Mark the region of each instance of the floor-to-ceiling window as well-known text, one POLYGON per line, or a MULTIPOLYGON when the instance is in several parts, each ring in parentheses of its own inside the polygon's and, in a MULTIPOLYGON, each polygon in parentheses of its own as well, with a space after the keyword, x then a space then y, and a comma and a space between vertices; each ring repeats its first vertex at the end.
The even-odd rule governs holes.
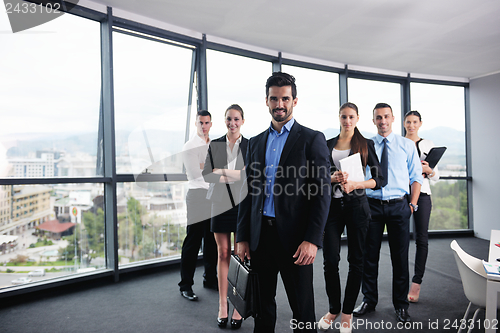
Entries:
POLYGON ((377 103, 386 103, 390 105, 393 111, 395 118, 392 128, 393 132, 397 134, 402 134, 401 123, 401 83, 361 79, 357 78, 348 78, 348 101, 357 104, 360 118, 357 125, 359 130, 366 138, 371 138, 378 132, 373 122, 373 109, 377 103))
POLYGON ((272 74, 272 63, 261 60, 209 49, 207 55, 208 112, 211 112, 213 125, 210 132, 211 138, 217 138, 227 133, 227 128, 225 128, 224 117, 225 110, 232 104, 237 104, 241 106, 244 111, 245 122, 241 129, 241 134, 248 138, 257 135, 268 127, 270 123, 270 117, 265 102, 265 85, 267 78, 272 74))
POLYGON ((433 206, 429 226, 430 230, 468 229, 466 147, 465 124, 465 95, 463 86, 458 86, 411 82, 410 86, 411 98, 411 109, 416 110, 421 114, 423 123, 419 131, 419 137, 433 141, 434 145, 448 147, 438 165, 438 168, 441 178, 438 182, 431 181, 432 200, 433 206))
POLYGON ((324 133, 326 138, 329 139, 338 135, 340 128, 338 114, 339 106, 339 75, 335 73, 295 66, 287 65, 282 65, 282 71, 290 74, 294 76, 296 80, 298 101, 297 105, 294 109, 294 118, 301 124, 324 133))
POLYGON ((120 267, 150 259, 179 256, 186 229, 186 210, 185 197, 187 190, 187 181, 169 182, 169 175, 178 175, 184 173, 181 153, 189 131, 188 125, 194 128, 194 122, 188 122, 192 115, 196 115, 197 105, 197 95, 193 83, 196 47, 144 34, 136 34, 131 30, 117 29, 113 32, 115 127, 116 164, 117 174, 133 175, 135 181, 118 183, 117 190, 118 258, 120 267), (157 181, 145 181, 141 179, 153 175, 161 175, 157 181))
POLYGON ((0 288, 24 283, 50 279, 89 270, 99 270, 106 267, 105 253, 104 216, 102 170, 97 167, 98 135, 101 85, 101 54, 99 22, 67 14, 24 33, 9 34, 10 27, 6 16, 0 16, 0 24, 2 51, 0 55, 0 151, 2 190, 0 229, 0 262, 4 263, 0 270, 0 288))

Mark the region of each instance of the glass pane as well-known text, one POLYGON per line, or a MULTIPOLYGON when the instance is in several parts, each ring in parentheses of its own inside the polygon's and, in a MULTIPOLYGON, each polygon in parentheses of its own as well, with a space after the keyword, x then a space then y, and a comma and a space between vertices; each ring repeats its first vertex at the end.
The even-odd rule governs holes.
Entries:
POLYGON ((178 256, 181 251, 182 243, 186 234, 186 211, 185 196, 188 190, 187 182, 162 182, 140 183, 121 183, 117 185, 118 200, 117 204, 118 220, 118 230, 119 262, 120 266, 135 262, 156 258, 178 256))
POLYGON ((298 103, 294 110, 294 117, 300 124, 323 132, 328 140, 329 139, 338 135, 340 126, 338 117, 339 107, 339 74, 286 65, 282 65, 282 71, 293 75, 296 79, 298 103))
POLYGON ((102 184, 52 184, 50 185, 3 185, 0 194, 0 204, 5 207, 4 202, 11 203, 11 209, 7 209, 7 219, 0 220, 0 262, 6 263, 0 270, 0 288, 48 279, 105 268, 106 264, 105 255, 104 188, 102 184))
MULTIPOLYGON (((57 177, 87 177, 96 176, 96 159, 99 118, 101 77, 100 36, 100 23, 70 15, 66 14, 56 19, 22 33, 1 33, 0 71, 1 75, 0 86, 0 177, 40 178, 57 177)), ((0 31, 5 32, 11 29, 6 15, 0 15, 0 31)))
POLYGON ((467 180, 441 180, 434 183, 431 179, 432 203, 433 204, 429 226, 429 230, 443 230, 464 229, 468 228, 467 195, 467 180))
POLYGON ((397 134, 401 134, 401 85, 398 83, 394 83, 377 81, 351 78, 348 78, 348 101, 353 103, 358 106, 360 118, 357 126, 360 131, 365 137, 370 138, 377 134, 377 130, 373 122, 373 109, 377 103, 383 102, 389 104, 392 108, 395 119, 392 128, 393 132, 397 134))
POLYGON ((466 176, 465 121, 465 107, 464 88, 462 87, 417 83, 411 83, 411 109, 416 110, 421 114, 423 123, 419 132, 419 136, 433 141, 434 145, 439 146, 446 146, 447 150, 443 156, 439 163, 439 171, 442 176, 466 176))
MULTIPOLYGON (((258 134, 265 130, 270 124, 270 117, 265 101, 265 84, 267 79, 272 73, 272 64, 268 62, 207 49, 208 102, 208 110, 212 115, 213 125, 210 132, 210 138, 217 138, 227 133, 224 121, 224 113, 228 106, 235 104, 239 104, 245 112, 245 123, 240 130, 243 136, 249 138, 258 134)), ((194 126, 191 126, 191 135, 194 135, 195 130, 194 126)), ((194 118, 191 123, 194 124, 194 118)))
MULTIPOLYGON (((139 174, 144 172, 153 173, 182 173, 182 165, 175 155, 180 152, 185 141, 186 121, 188 109, 191 67, 194 50, 113 32, 113 45, 115 109, 117 173, 127 173, 139 174)), ((192 109, 196 110, 197 101, 195 96, 192 109)))

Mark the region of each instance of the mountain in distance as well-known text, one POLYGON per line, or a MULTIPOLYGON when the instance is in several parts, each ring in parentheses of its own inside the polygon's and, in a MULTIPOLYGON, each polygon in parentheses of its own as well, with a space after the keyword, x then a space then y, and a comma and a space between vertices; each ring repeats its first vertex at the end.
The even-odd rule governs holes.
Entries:
MULTIPOLYGON (((419 133, 421 138, 429 139, 433 142, 435 146, 443 146, 448 147, 439 164, 442 165, 461 165, 465 166, 466 162, 465 157, 465 132, 451 128, 442 126, 427 130, 421 130, 419 133)), ((322 131, 324 133, 327 140, 336 136, 339 134, 340 130, 335 128, 328 128, 322 131)), ((372 138, 377 133, 363 132, 361 133, 367 138, 372 138)))
MULTIPOLYGON (((15 142, 7 151, 7 158, 26 157, 30 154, 34 154, 37 150, 47 150, 52 149, 58 151, 65 151, 71 154, 82 152, 90 155, 95 156, 97 151, 97 132, 83 133, 78 134, 72 133, 39 133, 12 135, 0 138, 2 142, 9 141, 10 143, 15 142)), ((424 130, 420 131, 421 137, 432 140, 436 146, 446 146, 447 150, 439 164, 465 165, 465 133, 448 127, 437 127, 430 130, 424 130)), ((175 131, 147 130, 146 133, 151 147, 159 147, 163 150, 174 154, 180 152, 185 141, 185 131, 175 131)), ((115 140, 117 156, 127 154, 128 141, 130 136, 131 131, 116 131, 115 140)), ((327 139, 333 138, 339 134, 339 128, 328 128, 322 131, 327 139)), ((362 132, 362 134, 368 138, 374 137, 375 133, 362 132)))
MULTIPOLYGON (((97 149, 97 132, 77 133, 49 133, 15 134, 0 138, 0 142, 8 142, 7 158, 25 158, 29 156, 33 156, 36 151, 41 150, 47 150, 64 151, 72 155, 79 153, 85 153, 96 157, 97 149)), ((167 151, 173 153, 180 152, 185 140, 185 135, 184 131, 169 132, 157 130, 149 130, 146 132, 150 146, 160 146, 167 151)), ((115 136, 115 143, 117 155, 125 155, 129 152, 127 150, 130 131, 116 131, 115 136)))
POLYGON ((177 131, 166 131, 154 129, 149 129, 142 133, 126 131, 117 131, 116 138, 116 152, 117 156, 122 155, 129 155, 128 149, 129 145, 129 140, 137 138, 141 141, 141 146, 146 146, 146 137, 150 147, 156 152, 160 150, 172 154, 180 153, 185 142, 185 130, 177 131))
MULTIPOLYGON (((34 154, 37 150, 49 150, 73 152, 81 152, 95 156, 97 151, 97 133, 84 133, 80 134, 68 133, 45 133, 27 134, 23 133, 21 134, 9 136, 9 147, 7 150, 7 158, 14 158, 27 157, 34 154)), ((6 139, 2 138, 2 141, 7 141, 6 139)))
POLYGON ((448 164, 466 166, 465 149, 466 148, 465 141, 465 133, 466 132, 447 127, 442 126, 427 130, 420 130, 420 137, 433 141, 434 145, 438 147, 445 146, 447 149, 442 158, 439 164, 444 165, 448 164))

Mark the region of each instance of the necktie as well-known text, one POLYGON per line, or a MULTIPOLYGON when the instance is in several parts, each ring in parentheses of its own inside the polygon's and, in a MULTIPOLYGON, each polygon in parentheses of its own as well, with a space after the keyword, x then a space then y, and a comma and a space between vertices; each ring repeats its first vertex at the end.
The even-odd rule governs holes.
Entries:
POLYGON ((383 138, 383 148, 382 153, 380 167, 381 165, 381 171, 384 178, 384 180, 381 186, 383 187, 387 185, 388 179, 388 159, 387 142, 387 138, 383 138))

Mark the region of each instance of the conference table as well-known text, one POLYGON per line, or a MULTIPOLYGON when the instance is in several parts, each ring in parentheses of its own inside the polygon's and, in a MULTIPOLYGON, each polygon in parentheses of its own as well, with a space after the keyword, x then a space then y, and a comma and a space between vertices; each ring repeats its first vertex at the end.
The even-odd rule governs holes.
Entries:
MULTIPOLYGON (((498 295, 500 292, 500 280, 487 279, 486 311, 484 325, 485 329, 485 333, 495 333, 499 325, 497 317, 498 299, 498 295)), ((500 242, 500 230, 491 230, 490 240, 490 244, 488 262, 498 262, 496 258, 500 258, 500 247, 494 245, 500 242)))

